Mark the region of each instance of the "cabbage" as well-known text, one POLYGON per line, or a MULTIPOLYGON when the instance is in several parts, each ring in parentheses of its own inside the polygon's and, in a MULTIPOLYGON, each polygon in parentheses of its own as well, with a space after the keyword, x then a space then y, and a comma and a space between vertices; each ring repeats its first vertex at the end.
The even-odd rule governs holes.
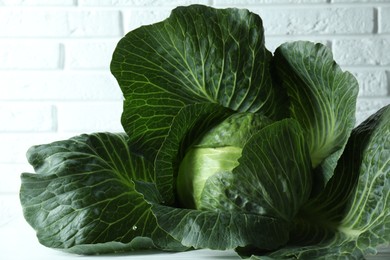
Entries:
POLYGON ((36 173, 22 173, 20 199, 26 221, 36 230, 39 241, 45 246, 80 254, 110 253, 151 248, 167 251, 180 251, 202 248, 222 250, 233 249, 241 256, 256 259, 329 259, 359 259, 368 254, 375 253, 378 246, 390 244, 390 105, 385 106, 355 128, 355 115, 358 83, 351 73, 342 71, 333 59, 330 49, 323 45, 305 41, 284 43, 272 54, 265 48, 262 21, 259 16, 244 9, 216 9, 200 5, 175 8, 166 20, 131 31, 119 41, 112 58, 111 71, 117 80, 124 96, 122 124, 126 133, 95 133, 76 136, 69 139, 31 147, 26 154, 36 173))

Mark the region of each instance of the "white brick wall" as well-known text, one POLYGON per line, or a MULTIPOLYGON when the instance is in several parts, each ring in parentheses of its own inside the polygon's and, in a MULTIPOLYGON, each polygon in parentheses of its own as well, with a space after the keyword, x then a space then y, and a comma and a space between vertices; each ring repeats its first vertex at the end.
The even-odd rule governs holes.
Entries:
POLYGON ((61 61, 62 45, 58 43, 40 41, 20 40, 11 40, 1 39, 0 44, 0 70, 48 70, 59 69, 61 65, 61 61))
POLYGON ((217 7, 234 7, 247 8, 261 15, 264 21, 266 36, 266 44, 272 52, 282 42, 301 39, 325 43, 333 49, 335 59, 346 69, 355 74, 361 85, 358 112, 360 121, 366 116, 382 106, 390 103, 390 0, 206 0, 199 1, 185 0, 0 0, 0 196, 7 194, 17 194, 19 187, 19 176, 21 172, 31 170, 25 159, 25 153, 29 146, 67 138, 83 132, 106 131, 122 131, 120 116, 122 109, 122 97, 119 87, 109 71, 111 56, 117 42, 125 33, 144 24, 149 24, 164 19, 175 6, 196 3, 211 5, 217 7))

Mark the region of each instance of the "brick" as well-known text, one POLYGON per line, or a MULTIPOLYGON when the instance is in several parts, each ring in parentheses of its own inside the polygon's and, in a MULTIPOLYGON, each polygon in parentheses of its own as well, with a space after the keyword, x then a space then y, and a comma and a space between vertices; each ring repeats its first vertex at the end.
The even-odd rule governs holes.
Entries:
POLYGON ((347 39, 335 40, 333 50, 335 60, 342 65, 390 65, 390 39, 386 38, 372 37, 370 38, 347 39))
POLYGON ((61 45, 57 43, 52 43, 32 41, 0 41, 0 69, 8 69, 6 70, 15 69, 58 69, 60 66, 61 45))
POLYGON ((359 97, 379 97, 388 95, 388 86, 387 77, 385 71, 377 70, 372 71, 351 71, 359 82, 359 97))
POLYGON ((57 101, 76 100, 122 100, 122 93, 118 84, 114 77, 113 77, 108 70, 105 72, 93 72, 84 71, 80 72, 56 71, 49 72, 45 71, 40 71, 34 72, 28 71, 24 72, 20 71, 16 72, 0 72, 0 100, 23 100, 44 101, 59 100, 57 101))
MULTIPOLYGON (((63 140, 68 139, 73 136, 79 133, 53 133, 55 132, 47 133, 14 133, 16 132, 8 133, 0 133, 0 142, 1 146, 0 153, 0 164, 27 164, 26 153, 31 146, 36 145, 50 143, 59 140, 63 140)), ((20 171, 29 171, 29 168, 24 168, 20 171)))
POLYGON ((53 106, 49 104, 23 103, 25 102, 2 102, 0 105, 0 132, 47 132, 55 130, 55 110, 53 106))
POLYGON ((31 170, 33 170, 31 166, 26 162, 23 164, 18 164, 14 163, 10 164, 6 164, 0 163, 0 175, 2 180, 0 183, 0 197, 5 194, 1 194, 3 193, 17 193, 20 189, 21 182, 20 180, 20 176, 22 172, 34 172, 31 170))
MULTIPOLYGON (((26 154, 27 150, 33 145, 38 143, 32 139, 27 139, 20 135, 11 134, 5 134, 0 132, 0 136, 1 144, 2 149, 0 149, 0 163, 5 163, 9 164, 14 163, 27 163, 26 154)), ((28 137, 31 138, 31 136, 28 137)))
POLYGON ((255 13, 259 14, 263 21, 264 30, 266 35, 315 35, 362 34, 371 33, 375 30, 374 21, 374 12, 373 8, 365 7, 333 8, 321 8, 309 7, 301 8, 256 8, 250 8, 255 13))
POLYGON ((0 2, 0 6, 48 6, 71 6, 75 5, 75 0, 54 0, 56 1, 50 0, 1 0, 0 2))
POLYGON ((122 13, 124 13, 123 17, 124 21, 124 28, 126 32, 131 31, 143 25, 147 25, 159 22, 169 17, 170 14, 172 10, 169 8, 162 8, 164 7, 156 9, 151 8, 145 9, 136 9, 126 10, 122 13))
POLYGON ((49 12, 41 9, 0 9, 0 24, 3 24, 0 28, 0 35, 3 37, 37 37, 41 36, 52 37, 68 36, 70 33, 70 29, 67 24, 67 12, 54 10, 49 12))
MULTIPOLYGON (((276 49, 278 47, 283 43, 297 41, 297 39, 293 39, 286 37, 267 37, 266 35, 265 40, 265 45, 267 49, 273 53, 276 49)), ((329 42, 328 40, 317 39, 314 37, 300 37, 299 40, 308 41, 315 43, 321 43, 329 47, 331 46, 330 40, 329 42)))
MULTIPOLYGON (((266 35, 314 35, 319 34, 323 35, 340 34, 358 34, 371 33, 375 30, 374 19, 374 12, 373 8, 364 7, 346 8, 316 8, 312 7, 308 8, 273 8, 275 7, 259 8, 254 6, 251 11, 258 14, 263 20, 264 29, 266 35)), ((165 20, 169 15, 172 9, 164 8, 155 9, 151 8, 149 9, 137 10, 135 9, 125 12, 124 18, 125 22, 125 30, 128 31, 135 29, 142 25, 150 24, 165 20)))
POLYGON ((78 102, 70 102, 58 104, 58 130, 61 132, 75 132, 84 133, 105 131, 118 132, 123 132, 123 129, 121 125, 121 114, 123 110, 123 102, 119 101, 114 102, 86 102, 82 103, 78 102))
POLYGON ((65 44, 65 60, 66 62, 65 67, 71 69, 103 69, 109 71, 112 55, 119 39, 113 41, 109 41, 97 42, 98 41, 88 42, 75 41, 65 44))
MULTIPOLYGON (((263 20, 264 29, 266 35, 314 35, 318 34, 322 35, 343 34, 358 34, 371 33, 375 30, 374 21, 374 9, 365 7, 343 8, 316 8, 312 7, 308 8, 278 8, 270 7, 264 8, 252 7, 251 11, 260 15, 263 20)), ((129 10, 124 13, 125 30, 129 31, 139 27, 139 26, 158 22, 168 17, 172 9, 162 8, 157 9, 129 10)))
POLYGON ((70 36, 102 36, 106 37, 113 36, 123 36, 122 23, 122 19, 120 11, 93 11, 87 11, 69 12, 67 16, 68 25, 70 36))
MULTIPOLYGON (((314 35, 318 34, 322 35, 343 34, 357 34, 372 33, 374 30, 374 12, 372 8, 363 7, 347 8, 313 8, 278 8, 270 7, 264 8, 252 7, 251 11, 258 14, 262 19, 265 32, 266 35, 314 35)), ((125 30, 130 31, 142 25, 154 23, 163 20, 169 16, 171 10, 166 8, 155 9, 133 10, 125 12, 124 18, 125 22, 125 30)))
POLYGON ((379 25, 379 33, 390 33, 390 7, 382 7, 380 10, 380 11, 379 18, 380 16, 379 25))
POLYGON ((248 5, 269 4, 294 4, 305 3, 309 4, 320 3, 327 3, 327 0, 215 0, 214 3, 218 6, 244 6, 248 5))
POLYGON ((356 121, 356 125, 360 124, 362 122, 371 115, 378 111, 381 108, 385 106, 390 104, 390 98, 358 98, 357 103, 356 121))
POLYGON ((121 17, 120 12, 115 10, 96 10, 86 11, 82 10, 58 9, 47 10, 39 8, 29 9, 10 9, 4 8, 0 10, 0 35, 3 37, 87 37, 98 37, 103 36, 107 37, 122 36, 121 17))
POLYGON ((192 4, 203 4, 207 5, 211 2, 208 0, 172 0, 168 1, 164 0, 79 0, 78 3, 81 6, 131 6, 129 7, 138 6, 143 6, 147 7, 152 6, 184 6, 192 4))

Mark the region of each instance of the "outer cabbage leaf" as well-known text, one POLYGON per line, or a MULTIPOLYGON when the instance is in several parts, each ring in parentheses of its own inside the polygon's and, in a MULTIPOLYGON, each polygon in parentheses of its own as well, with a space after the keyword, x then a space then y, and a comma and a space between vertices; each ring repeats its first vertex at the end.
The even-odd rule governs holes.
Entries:
POLYGON ((201 197, 201 209, 235 212, 242 212, 274 217, 291 223, 301 206, 308 200, 311 190, 311 164, 309 151, 302 131, 296 120, 286 119, 265 127, 252 136, 243 148, 241 157, 238 161, 239 165, 230 172, 222 172, 210 177, 207 181, 201 197))
POLYGON ((34 167, 36 174, 22 173, 22 184, 20 192, 20 198, 25 218, 30 225, 36 230, 39 241, 45 246, 62 249, 72 252, 87 254, 103 253, 152 247, 156 247, 168 250, 181 250, 185 248, 160 228, 144 196, 138 189, 148 194, 150 199, 152 193, 154 201, 161 201, 158 191, 154 186, 154 175, 152 165, 142 157, 130 151, 126 134, 95 133, 97 134, 76 136, 71 139, 33 147, 29 149, 27 156, 29 161, 34 167))
POLYGON ((275 249, 285 244, 288 239, 288 232, 289 224, 282 220, 271 217, 241 212, 219 212, 203 210, 198 210, 169 207, 155 204, 152 209, 157 218, 159 225, 176 239, 180 241, 183 245, 195 248, 206 248, 220 250, 233 249, 237 247, 251 245, 257 248, 269 250, 275 249))
MULTIPOLYGON (((302 221, 294 230, 294 238, 290 241, 310 244, 306 246, 293 247, 293 245, 270 254, 264 258, 287 259, 293 258, 306 259, 362 259, 364 255, 375 253, 378 246, 385 245, 390 245, 390 104, 380 110, 354 129, 332 177, 323 191, 305 206, 301 215, 302 221)), ((252 257, 256 259, 264 257, 252 257)))
POLYGON ((356 100, 358 92, 358 84, 356 79, 348 72, 343 72, 334 60, 330 49, 320 43, 316 44, 309 42, 298 41, 289 43, 282 44, 275 52, 274 60, 278 79, 286 89, 290 100, 290 110, 291 116, 299 122, 306 133, 312 161, 312 165, 315 167, 319 165, 329 156, 333 154, 337 158, 329 158, 330 162, 325 162, 324 181, 326 183, 332 175, 336 162, 341 153, 337 153, 338 150, 343 149, 352 130, 355 124, 355 116, 356 100))
POLYGON ((219 9, 198 5, 187 7, 179 7, 173 10, 169 18, 159 23, 141 27, 128 33, 118 44, 114 52, 110 70, 116 78, 122 90, 125 99, 122 117, 122 124, 130 138, 130 142, 150 158, 154 158, 169 130, 174 117, 183 106, 196 103, 215 103, 236 111, 260 112, 271 118, 281 118, 286 112, 283 91, 272 83, 269 66, 272 54, 264 47, 262 20, 259 16, 243 9, 219 9))

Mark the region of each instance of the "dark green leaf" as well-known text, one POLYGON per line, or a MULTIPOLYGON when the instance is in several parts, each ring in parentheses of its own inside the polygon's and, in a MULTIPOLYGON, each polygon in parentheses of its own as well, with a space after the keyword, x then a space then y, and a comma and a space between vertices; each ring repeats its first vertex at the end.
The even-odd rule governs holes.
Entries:
MULTIPOLYGON (((76 136, 68 140, 33 147, 27 152, 28 159, 36 171, 36 174, 22 173, 22 184, 20 194, 20 198, 26 220, 34 228, 41 243, 45 246, 64 249, 73 252, 88 254, 102 253, 143 248, 153 246, 169 250, 183 250, 182 246, 159 228, 148 203, 144 200, 144 195, 137 191, 137 187, 144 191, 153 189, 154 184, 142 185, 142 182, 149 183, 154 181, 153 170, 150 163, 142 157, 131 152, 127 144, 128 139, 125 134, 119 134, 97 133, 98 134, 76 136)), ((154 199, 160 199, 156 188, 155 193, 154 199)))
POLYGON ((294 247, 282 249, 268 256, 278 259, 296 258, 303 259, 362 259, 364 255, 375 253, 377 245, 390 245, 390 104, 380 110, 354 129, 336 168, 335 173, 319 196, 308 202, 301 214, 301 223, 292 232, 296 233, 292 243, 299 241, 302 243, 306 241, 307 246, 294 247), (313 241, 314 236, 321 242, 313 241))
MULTIPOLYGON (((300 41, 282 44, 275 52, 274 62, 276 67, 278 78, 286 89, 290 99, 290 110, 291 116, 299 122, 303 128, 306 134, 312 160, 312 165, 315 167, 321 164, 325 158, 344 147, 351 132, 355 124, 355 115, 356 99, 358 91, 358 84, 356 79, 348 72, 343 72, 334 60, 330 49, 323 45, 300 41)), ((329 171, 324 172, 325 183, 331 177, 335 164, 325 166, 329 171)))
POLYGON ((118 81, 125 98, 122 123, 133 144, 153 159, 169 130, 174 117, 183 106, 196 103, 215 103, 236 111, 260 112, 271 118, 278 118, 287 112, 283 108, 285 95, 272 83, 269 68, 271 54, 264 46, 262 21, 259 16, 242 9, 219 9, 198 5, 175 8, 170 17, 162 22, 139 28, 127 34, 118 44, 113 55, 111 70, 118 81))
POLYGON ((208 211, 174 208, 158 205, 154 205, 152 209, 157 218, 159 225, 184 245, 196 248, 207 248, 220 250, 231 249, 241 246, 253 245, 258 248, 267 249, 275 249, 284 244, 288 239, 288 231, 289 225, 284 221, 279 219, 253 214, 208 211))
POLYGON ((209 178, 202 193, 202 208, 212 210, 253 213, 282 219, 288 222, 292 221, 302 204, 306 202, 311 190, 311 164, 310 157, 303 133, 297 121, 290 119, 285 119, 265 127, 250 138, 243 149, 239 164, 232 172, 225 172, 219 173, 209 178))

